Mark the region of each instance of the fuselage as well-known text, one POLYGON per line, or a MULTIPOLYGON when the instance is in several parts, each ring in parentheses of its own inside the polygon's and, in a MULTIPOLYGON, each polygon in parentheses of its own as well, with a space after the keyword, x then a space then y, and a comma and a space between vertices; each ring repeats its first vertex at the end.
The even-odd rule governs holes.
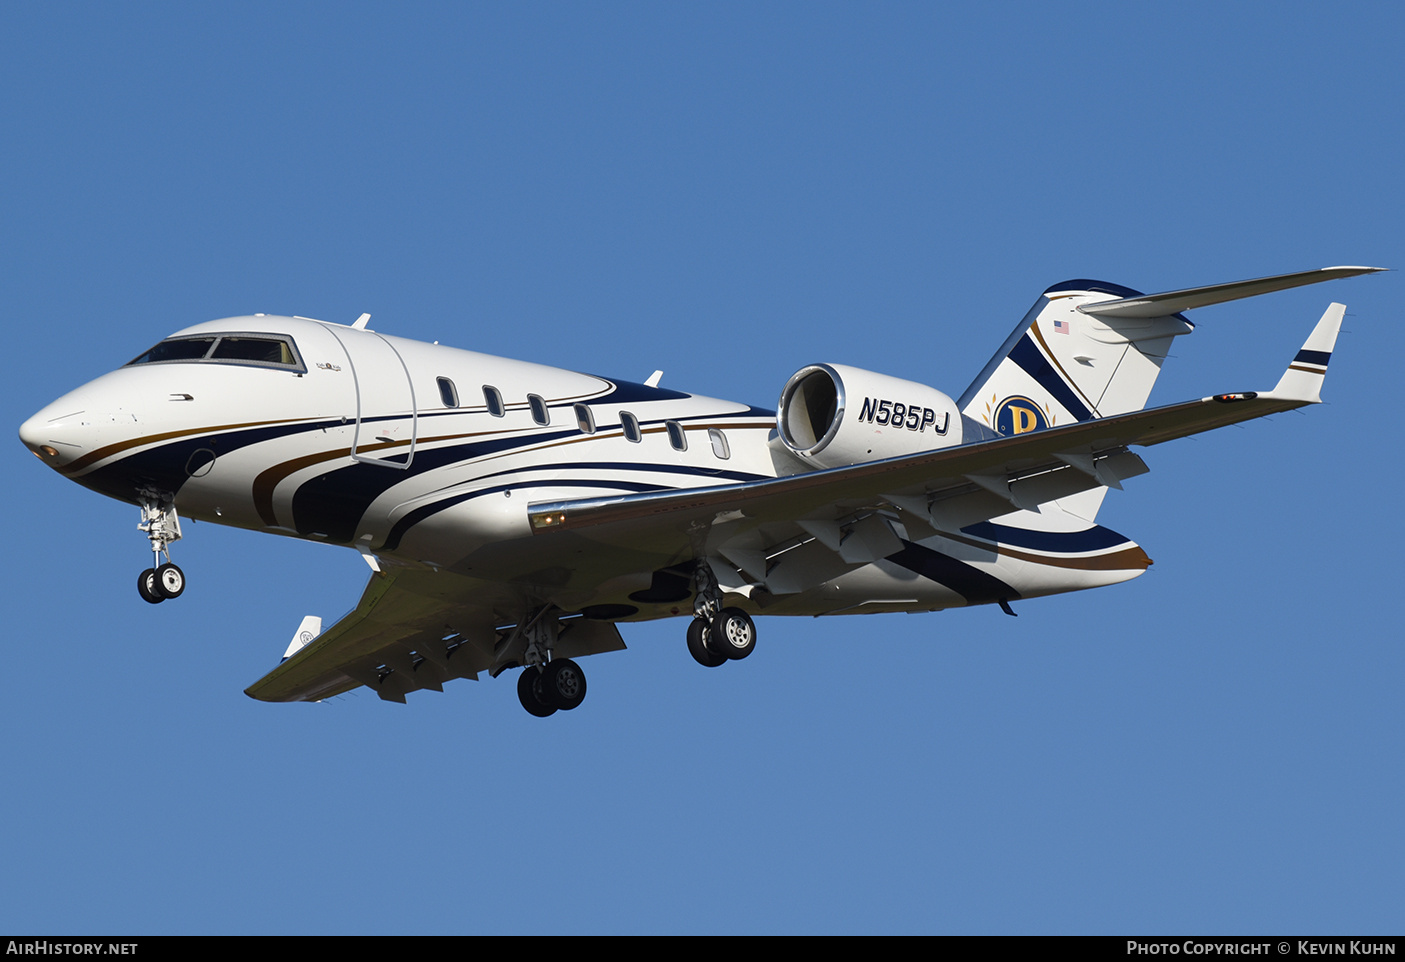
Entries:
MULTIPOLYGON (((20 437, 42 460, 64 476, 105 495, 135 504, 150 496, 171 499, 181 515, 199 520, 351 547, 387 562, 549 583, 554 574, 531 571, 535 543, 527 519, 527 504, 763 480, 805 469, 777 443, 773 411, 653 386, 574 372, 303 318, 253 314, 204 323, 177 332, 128 364, 54 401, 23 424, 20 437)), ((984 537, 954 536, 973 562, 957 562, 962 571, 991 574, 954 584, 949 542, 939 562, 914 533, 897 558, 854 567, 811 539, 782 546, 814 582, 770 598, 769 614, 931 609, 1089 587, 1131 577, 1145 568, 1145 555, 1118 535, 1086 550, 1127 554, 1126 565, 1041 564, 1037 536, 1021 535, 1037 547, 1000 552, 984 537)), ((640 618, 678 614, 676 592, 649 592, 647 572, 613 586, 591 581, 588 557, 560 581, 578 604, 622 604, 640 618)))

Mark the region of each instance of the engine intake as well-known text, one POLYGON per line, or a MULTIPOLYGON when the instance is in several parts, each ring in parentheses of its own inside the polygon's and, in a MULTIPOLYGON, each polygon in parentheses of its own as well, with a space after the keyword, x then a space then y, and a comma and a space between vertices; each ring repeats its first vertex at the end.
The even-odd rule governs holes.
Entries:
POLYGON ((962 439, 962 421, 954 401, 941 392, 924 385, 844 365, 813 364, 799 370, 787 382, 779 399, 777 419, 780 439, 790 451, 823 467, 836 467, 958 445, 962 439))

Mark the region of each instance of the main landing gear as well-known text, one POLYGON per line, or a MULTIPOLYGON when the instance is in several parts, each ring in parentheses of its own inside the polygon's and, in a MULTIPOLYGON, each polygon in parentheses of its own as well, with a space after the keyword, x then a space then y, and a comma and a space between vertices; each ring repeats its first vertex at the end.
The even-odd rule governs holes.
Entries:
POLYGON ((171 496, 145 489, 140 492, 141 521, 138 528, 145 532, 151 544, 154 566, 145 570, 138 576, 138 592, 144 600, 152 604, 179 597, 185 589, 185 577, 183 571, 170 560, 169 545, 181 538, 179 521, 171 496))
POLYGON ((704 561, 698 561, 694 571, 694 618, 687 629, 687 644, 689 652, 700 665, 711 668, 720 666, 729 660, 739 660, 746 657, 754 650, 757 636, 755 625, 749 615, 740 608, 722 608, 722 591, 709 565, 704 561))
POLYGON ((538 717, 546 717, 560 710, 572 710, 580 705, 586 695, 586 680, 583 672, 577 664, 569 659, 557 659, 547 663, 544 667, 528 666, 523 669, 518 680, 518 695, 522 705, 529 713, 538 717))
POLYGON ((523 658, 525 664, 518 679, 517 689, 520 702, 526 711, 537 717, 547 717, 559 710, 571 711, 581 704, 586 694, 586 681, 584 673, 576 663, 567 658, 551 658, 551 652, 559 630, 554 611, 547 607, 538 612, 523 628, 527 643, 523 658))

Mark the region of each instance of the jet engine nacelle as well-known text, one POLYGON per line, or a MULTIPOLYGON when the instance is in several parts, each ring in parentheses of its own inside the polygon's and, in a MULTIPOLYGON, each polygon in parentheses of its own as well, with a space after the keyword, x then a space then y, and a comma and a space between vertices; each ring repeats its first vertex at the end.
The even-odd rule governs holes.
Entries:
POLYGON ((821 467, 836 467, 942 448, 962 443, 962 419, 954 401, 942 392, 921 384, 842 365, 816 364, 800 369, 787 382, 780 397, 777 416, 779 436, 789 450, 821 467))

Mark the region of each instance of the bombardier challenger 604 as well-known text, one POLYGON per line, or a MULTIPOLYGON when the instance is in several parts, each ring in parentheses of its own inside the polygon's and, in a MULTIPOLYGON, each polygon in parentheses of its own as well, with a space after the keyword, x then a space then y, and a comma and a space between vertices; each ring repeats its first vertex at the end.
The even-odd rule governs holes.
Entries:
POLYGON ((59 398, 21 425, 20 439, 43 463, 87 488, 138 507, 153 561, 136 579, 140 598, 157 605, 180 597, 187 577, 170 559, 184 517, 339 545, 361 552, 372 574, 356 608, 323 631, 320 617, 305 617, 280 664, 246 691, 265 701, 317 701, 364 685, 391 702, 450 680, 518 669, 518 696, 526 711, 541 717, 582 704, 587 681, 575 658, 625 647, 617 623, 683 615, 688 650, 705 667, 745 658, 757 642, 753 616, 912 612, 1013 601, 1124 582, 1151 564, 1140 546, 1094 521, 1106 491, 1149 469, 1132 450, 1317 402, 1345 308, 1331 304, 1271 391, 1218 394, 1161 407, 1144 407, 1173 340, 1194 330, 1184 312, 1204 306, 1379 269, 1336 267, 1150 295, 1096 280, 1072 280, 1048 288, 958 399, 925 385, 836 363, 806 364, 783 385, 776 412, 660 387, 658 374, 639 384, 399 338, 369 329, 367 314, 350 325, 264 314, 226 318, 179 330, 119 368, 59 398))

